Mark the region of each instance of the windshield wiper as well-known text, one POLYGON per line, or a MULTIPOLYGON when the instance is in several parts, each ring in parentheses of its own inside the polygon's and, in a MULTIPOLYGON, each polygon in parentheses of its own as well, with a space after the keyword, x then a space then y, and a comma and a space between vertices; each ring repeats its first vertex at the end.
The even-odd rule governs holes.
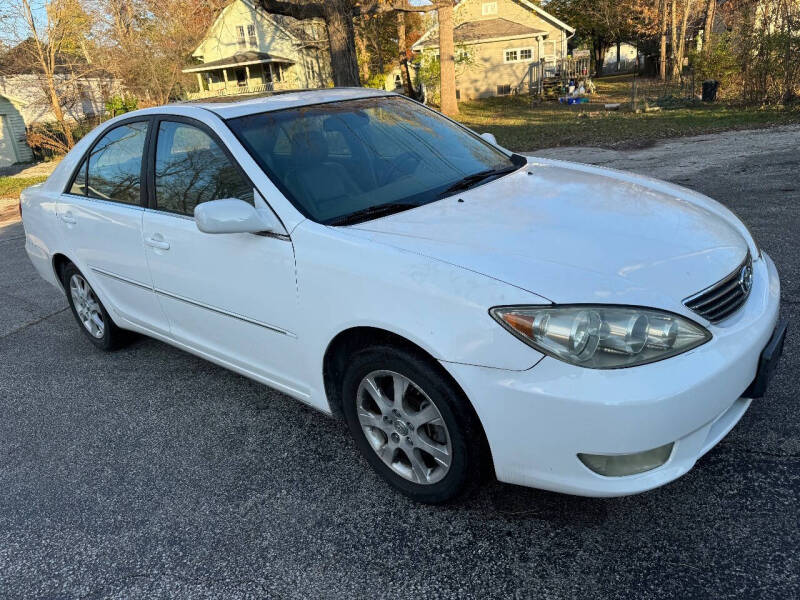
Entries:
POLYGON ((325 224, 335 226, 350 225, 400 212, 412 208, 418 207, 419 204, 394 202, 368 207, 330 220, 325 224))
POLYGON ((517 170, 518 166, 513 166, 500 169, 490 169, 478 172, 464 177, 445 189, 439 196, 443 197, 459 191, 463 191, 471 188, 491 178, 496 178, 507 174, 517 170))

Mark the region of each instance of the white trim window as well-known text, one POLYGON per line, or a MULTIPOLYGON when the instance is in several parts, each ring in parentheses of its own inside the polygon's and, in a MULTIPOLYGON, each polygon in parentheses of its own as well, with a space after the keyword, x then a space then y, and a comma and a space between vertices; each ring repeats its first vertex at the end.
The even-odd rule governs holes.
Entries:
POLYGON ((498 4, 495 0, 494 2, 488 2, 482 3, 481 10, 482 12, 482 16, 489 16, 498 14, 498 4))
POLYGON ((249 44, 250 47, 255 48, 257 47, 257 39, 256 32, 254 24, 247 24, 247 32, 249 44))
POLYGON ((236 26, 237 36, 237 44, 240 49, 246 48, 246 42, 244 26, 241 25, 236 26))
POLYGON ((503 57, 505 63, 522 62, 529 62, 533 59, 534 53, 532 47, 524 47, 520 48, 510 48, 504 49, 503 57))

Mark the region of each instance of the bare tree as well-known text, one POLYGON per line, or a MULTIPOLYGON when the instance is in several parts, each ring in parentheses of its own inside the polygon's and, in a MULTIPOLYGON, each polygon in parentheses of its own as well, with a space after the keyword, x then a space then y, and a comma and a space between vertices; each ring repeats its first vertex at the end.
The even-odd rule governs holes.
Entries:
POLYGON ((38 140, 41 145, 58 152, 65 152, 75 144, 71 123, 65 113, 65 108, 75 99, 80 80, 96 69, 89 58, 84 38, 90 26, 89 18, 77 0, 51 0, 47 5, 32 7, 30 0, 16 0, 5 7, 0 19, 5 27, 4 35, 9 39, 16 41, 16 70, 21 73, 33 74, 37 77, 52 113, 63 135, 63 139, 50 138, 38 140))
POLYGON ((682 26, 681 28, 677 54, 677 62, 679 70, 682 70, 685 56, 687 31, 689 17, 693 4, 693 0, 685 0, 683 11, 682 26))
POLYGON ((299 20, 323 19, 327 26, 332 75, 335 86, 358 86, 360 82, 355 38, 354 21, 357 14, 354 3, 350 0, 258 0, 259 5, 269 13, 292 17, 299 20))
POLYGON ((398 64, 400 71, 405 94, 410 97, 414 95, 409 75, 407 64, 408 57, 407 55, 408 51, 406 41, 406 13, 398 11, 396 14, 397 26, 398 48, 398 64))
POLYGON ((716 14, 717 0, 707 0, 703 37, 703 46, 704 52, 709 53, 711 49, 713 28, 716 14))
POLYGON ((678 37, 676 17, 676 13, 678 0, 669 0, 670 4, 670 34, 671 32, 670 46, 671 79, 679 79, 681 68, 678 66, 676 53, 678 42, 678 37))
POLYGON ((667 76, 667 34, 668 30, 667 17, 667 0, 660 0, 659 8, 660 24, 660 48, 659 73, 661 81, 665 81, 667 76))
MULTIPOLYGON (((259 5, 269 13, 293 17, 298 20, 321 19, 327 24, 329 47, 333 81, 335 86, 356 86, 360 84, 354 25, 355 18, 362 15, 375 15, 392 11, 407 12, 428 12, 436 9, 438 5, 415 5, 406 0, 257 0, 259 5)), ((452 11, 452 0, 448 1, 452 11)))
POLYGON ((439 29, 440 66, 441 74, 440 81, 441 111, 447 115, 454 115, 458 113, 458 107, 456 95, 454 46, 454 12, 452 0, 441 0, 437 6, 439 29))
POLYGON ((81 0, 91 4, 97 20, 102 26, 97 33, 101 46, 97 59, 104 67, 125 83, 125 87, 145 104, 164 104, 179 96, 183 86, 191 79, 181 72, 189 56, 206 34, 209 26, 226 2, 222 0, 81 0))

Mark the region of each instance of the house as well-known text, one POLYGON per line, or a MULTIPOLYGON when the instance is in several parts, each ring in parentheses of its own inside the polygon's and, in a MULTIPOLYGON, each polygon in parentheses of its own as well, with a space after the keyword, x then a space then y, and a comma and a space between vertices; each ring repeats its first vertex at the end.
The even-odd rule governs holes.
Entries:
POLYGON ((644 53, 640 52, 636 46, 632 44, 624 42, 620 42, 611 46, 605 54, 602 72, 608 74, 618 72, 629 72, 644 64, 644 53))
POLYGON ((29 162, 33 160, 33 154, 26 141, 26 130, 25 123, 21 115, 19 101, 0 94, 0 167, 5 167, 18 162, 29 162))
MULTIPOLYGON (((28 146, 26 132, 32 125, 56 121, 43 75, 30 69, 9 68, 8 62, 0 65, 0 167, 20 162, 33 161, 33 154, 28 146)), ((78 76, 65 67, 56 69, 54 82, 61 100, 61 108, 66 119, 75 123, 100 117, 105 113, 105 100, 121 89, 118 81, 108 74, 96 71, 89 75, 78 76)))
MULTIPOLYGON (((528 72, 528 66, 531 62, 543 60, 552 61, 567 56, 567 42, 575 33, 574 29, 528 0, 461 0, 454 9, 454 39, 458 56, 456 74, 457 97, 466 99, 508 94, 518 87, 528 72)), ((412 50, 428 55, 438 56, 438 26, 429 30, 412 46, 412 50)))
POLYGON ((192 56, 198 62, 183 69, 184 73, 196 74, 198 92, 189 92, 189 99, 255 93, 287 89, 303 89, 325 87, 331 85, 330 66, 326 29, 323 20, 298 21, 288 17, 271 15, 249 0, 235 0, 223 9, 192 56))

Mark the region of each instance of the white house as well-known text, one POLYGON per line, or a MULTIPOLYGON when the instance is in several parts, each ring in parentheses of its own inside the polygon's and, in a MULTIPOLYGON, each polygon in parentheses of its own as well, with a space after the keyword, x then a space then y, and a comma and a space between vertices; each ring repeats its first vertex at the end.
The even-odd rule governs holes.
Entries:
MULTIPOLYGON (((26 129, 34 124, 55 121, 55 116, 41 75, 36 73, 17 73, 0 76, 0 167, 20 162, 28 162, 34 159, 26 140, 26 129)), ((62 109, 67 119, 75 122, 104 115, 106 99, 119 91, 119 83, 109 76, 74 77, 69 73, 64 72, 55 74, 56 84, 63 102, 62 109)))
POLYGON ((331 85, 330 64, 325 24, 322 20, 299 21, 286 17, 271 15, 249 0, 235 0, 221 12, 192 56, 198 63, 185 67, 182 72, 196 74, 198 91, 189 93, 190 99, 216 96, 246 94, 285 89, 301 89, 325 87, 331 85))

